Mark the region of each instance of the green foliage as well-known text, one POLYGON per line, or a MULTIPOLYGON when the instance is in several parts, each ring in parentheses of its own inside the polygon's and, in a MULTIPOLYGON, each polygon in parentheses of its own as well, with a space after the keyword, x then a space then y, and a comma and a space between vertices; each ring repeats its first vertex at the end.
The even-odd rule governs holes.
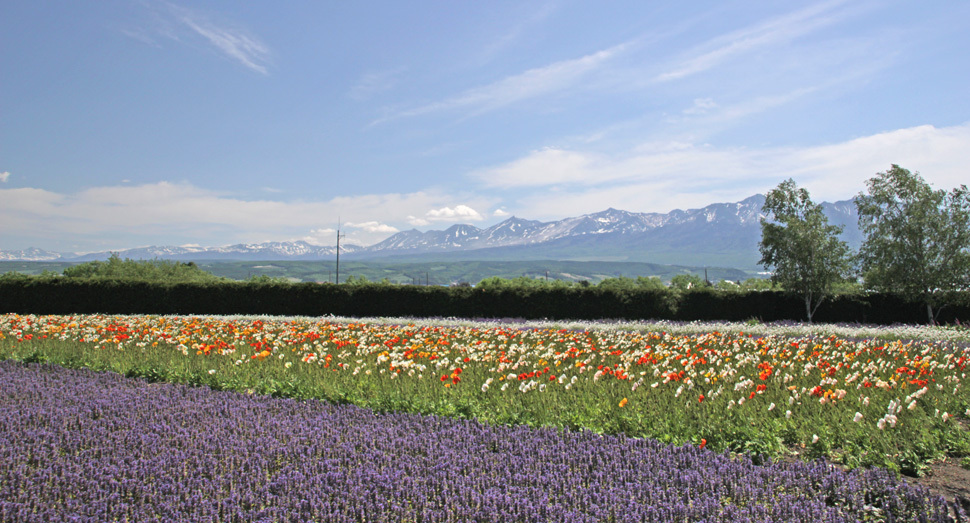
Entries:
POLYGON ((206 282, 220 281, 222 279, 201 269, 193 262, 183 263, 167 260, 154 260, 148 261, 127 259, 123 260, 114 252, 107 261, 92 261, 64 269, 64 277, 77 280, 120 280, 165 283, 206 282))
POLYGON ((550 279, 521 276, 509 279, 498 277, 483 278, 475 287, 487 290, 494 290, 501 289, 505 290, 520 289, 551 289, 556 288, 560 289, 573 287, 574 283, 569 281, 554 279, 550 279))
MULTIPOLYGON (((766 322, 802 318, 800 298, 777 290, 726 290, 700 285, 688 291, 658 287, 656 280, 617 279, 598 285, 554 281, 528 282, 528 286, 518 286, 499 278, 482 286, 423 286, 380 283, 344 284, 290 283, 268 278, 245 282, 232 281, 160 283, 131 280, 54 277, 48 280, 35 277, 0 276, 0 312, 47 314, 101 313, 106 314, 253 314, 319 316, 323 315, 358 316, 504 318, 572 320, 618 319, 651 319, 744 321, 753 318, 766 322)), ((854 292, 832 296, 819 310, 814 319, 823 322, 851 322, 885 324, 918 322, 922 319, 920 306, 893 295, 854 292)), ((945 296, 946 307, 940 314, 940 322, 953 323, 970 319, 970 292, 953 292, 945 296)))
MULTIPOLYGON (((486 278, 496 276, 506 279, 513 279, 524 275, 529 277, 575 283, 585 279, 594 285, 605 279, 621 277, 631 278, 655 276, 665 281, 684 271, 685 267, 638 262, 565 261, 551 260, 525 261, 485 261, 475 260, 420 262, 370 260, 366 261, 342 260, 340 267, 341 283, 345 283, 346 275, 365 276, 370 282, 387 281, 387 283, 410 284, 427 282, 431 285, 450 285, 461 282, 476 284, 486 278)), ((197 262, 202 268, 217 275, 236 280, 245 280, 253 275, 265 274, 272 277, 284 277, 305 282, 334 282, 335 266, 334 261, 318 260, 271 261, 237 261, 197 262)), ((61 268, 55 264, 36 262, 0 262, 0 272, 12 270, 39 272, 39 267, 61 268)), ((709 271, 711 279, 743 280, 753 275, 748 271, 737 269, 711 267, 709 271)), ((703 274, 703 269, 690 269, 697 273, 703 274)))
POLYGON ((742 292, 741 283, 723 279, 713 284, 714 289, 720 292, 742 292))
POLYGON ((659 277, 644 277, 640 276, 636 278, 619 277, 615 278, 608 278, 601 281, 596 287, 605 290, 622 291, 637 290, 642 290, 663 291, 665 287, 659 277))
POLYGON ((0 282, 17 282, 24 283, 31 280, 42 281, 50 281, 62 277, 60 273, 45 269, 41 272, 34 275, 14 271, 0 274, 0 282))
POLYGON ((769 291, 773 289, 776 284, 769 279, 759 278, 749 278, 741 282, 740 289, 745 292, 756 291, 769 291))
POLYGON ((274 277, 265 274, 253 275, 244 281, 247 283, 266 284, 278 284, 291 283, 288 279, 284 277, 274 277))
POLYGON ((849 274, 851 266, 848 244, 838 238, 844 227, 830 225, 820 205, 813 203, 806 189, 798 187, 790 178, 768 193, 762 210, 771 220, 761 219, 762 237, 759 248, 762 256, 760 263, 767 269, 773 268, 772 281, 789 291, 800 295, 804 301, 807 320, 811 322, 814 314, 826 297, 832 294, 835 283, 844 280, 849 274))
POLYGON ((17 272, 8 272, 6 273, 0 274, 0 282, 6 282, 10 283, 19 282, 25 282, 29 280, 31 276, 23 273, 17 272))
POLYGON ((346 285, 366 285, 371 282, 363 275, 359 276, 349 275, 342 283, 346 285))
POLYGON ((883 292, 894 292, 925 304, 928 323, 937 320, 934 311, 946 291, 970 289, 970 192, 965 184, 946 192, 942 189, 934 191, 920 175, 893 164, 888 171, 882 172, 867 181, 868 194, 860 193, 856 199, 860 228, 866 237, 860 251, 861 267, 866 287, 883 292))
POLYGON ((484 290, 495 289, 504 289, 510 286, 509 280, 499 277, 496 276, 482 279, 475 287, 484 290))
POLYGON ((682 291, 695 290, 707 286, 706 282, 698 276, 694 274, 679 274, 671 278, 670 284, 670 288, 675 290, 682 291))

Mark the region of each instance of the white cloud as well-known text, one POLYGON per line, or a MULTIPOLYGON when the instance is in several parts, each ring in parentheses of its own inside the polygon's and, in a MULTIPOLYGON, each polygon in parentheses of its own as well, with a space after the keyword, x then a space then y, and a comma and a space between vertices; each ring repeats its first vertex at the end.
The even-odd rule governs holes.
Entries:
MULTIPOLYGON (((551 14, 557 10, 559 6, 553 2, 549 2, 540 6, 537 10, 523 16, 516 16, 509 29, 495 39, 492 43, 485 47, 482 53, 482 61, 488 61, 508 48, 512 47, 524 35, 529 34, 530 29, 546 20, 551 14)), ((523 5, 522 7, 531 9, 532 5, 523 5)))
POLYGON ((0 183, 6 183, 10 177, 10 173, 6 171, 2 172, 0 172, 0 183))
POLYGON ((374 71, 363 74, 356 84, 351 88, 350 97, 355 100, 362 101, 370 98, 376 94, 390 89, 396 84, 396 77, 406 69, 400 66, 400 68, 378 71, 374 71))
POLYGON ((183 8, 176 8, 175 11, 179 21, 204 38, 225 54, 252 70, 264 74, 268 74, 265 64, 268 60, 270 53, 268 47, 257 38, 247 34, 240 29, 224 27, 215 24, 191 10, 183 8))
POLYGON ((492 215, 495 217, 505 217, 510 215, 511 214, 503 209, 500 208, 493 211, 492 215))
POLYGON ((426 217, 432 221, 452 221, 458 219, 466 219, 480 222, 483 218, 477 211, 465 205, 458 205, 452 208, 446 207, 439 209, 431 210, 426 213, 426 217))
POLYGON ((771 95, 759 96, 749 100, 728 106, 724 107, 723 110, 716 114, 716 118, 722 120, 736 120, 752 114, 760 113, 776 107, 779 107, 818 90, 816 87, 805 87, 780 95, 771 95))
POLYGON ((298 239, 312 245, 321 246, 328 246, 336 244, 336 229, 328 228, 316 228, 318 229, 313 229, 306 235, 298 239))
POLYGON ((678 115, 672 115, 665 118, 666 123, 688 130, 693 135, 712 135, 749 116, 765 112, 778 107, 788 104, 839 82, 838 79, 827 82, 824 86, 801 87, 785 93, 776 95, 760 95, 738 102, 722 105, 716 103, 709 99, 696 99, 693 105, 678 115))
POLYGON ((453 222, 466 220, 469 221, 480 221, 485 220, 483 216, 472 208, 466 205, 460 204, 453 207, 444 207, 427 211, 422 217, 408 216, 408 222, 415 226, 425 226, 435 222, 453 222))
POLYGON ((594 180, 600 170, 597 166, 599 159, 595 154, 550 147, 535 151, 524 157, 502 166, 476 171, 470 174, 486 186, 507 188, 514 187, 553 185, 563 183, 581 183, 594 180))
POLYGON ((400 231, 396 228, 389 225, 380 223, 376 221, 367 221, 369 222, 355 223, 348 222, 346 226, 361 229, 367 232, 374 233, 385 233, 392 234, 400 231))
POLYGON ((135 28, 124 28, 120 30, 124 35, 148 45, 155 47, 160 47, 148 32, 144 30, 135 28))
POLYGON ((623 154, 609 156, 594 152, 556 149, 537 150, 525 157, 494 168, 474 172, 470 175, 484 185, 504 190, 513 189, 524 195, 516 201, 516 207, 532 218, 556 218, 601 210, 610 206, 636 211, 668 211, 675 208, 698 207, 720 201, 736 201, 756 193, 763 193, 790 176, 811 192, 814 199, 831 201, 851 198, 864 189, 864 181, 895 163, 920 173, 937 188, 951 188, 966 182, 965 166, 970 164, 970 122, 962 125, 939 128, 927 125, 885 132, 837 143, 799 147, 733 148, 678 142, 644 144, 623 154), (529 187, 541 190, 523 191, 529 187))
MULTIPOLYGON (((205 245, 225 245, 234 243, 301 238, 317 243, 333 245, 336 240, 333 229, 340 216, 349 224, 346 241, 366 245, 378 242, 397 230, 396 224, 404 224, 406 216, 422 213, 427 209, 451 209, 443 204, 460 198, 475 206, 494 207, 498 199, 470 194, 452 194, 433 191, 363 195, 319 201, 246 200, 184 183, 159 182, 145 185, 123 185, 91 188, 75 193, 61 193, 35 188, 0 189, 0 236, 6 249, 14 241, 57 250, 78 244, 77 250, 100 250, 104 238, 109 238, 114 248, 145 244, 176 245, 190 243, 205 245)), ((476 215, 468 205, 453 208, 455 215, 467 219, 476 215)), ((447 213, 439 213, 435 217, 442 220, 447 213)))
POLYGON ((621 53, 630 44, 621 44, 579 58, 561 61, 542 67, 531 69, 519 74, 507 77, 491 84, 470 89, 458 95, 444 100, 397 112, 388 117, 378 120, 375 124, 399 118, 410 117, 443 111, 459 109, 471 109, 471 114, 478 114, 506 106, 524 100, 552 93, 572 86, 602 66, 612 58, 621 53))
POLYGON ((736 56, 761 48, 775 46, 828 26, 843 19, 848 12, 832 13, 835 9, 846 2, 846 0, 836 0, 814 4, 806 8, 753 26, 711 39, 680 59, 666 71, 656 76, 654 80, 660 82, 675 80, 706 71, 736 56))
POLYGON ((167 2, 144 2, 143 4, 152 16, 152 29, 141 28, 121 28, 122 33, 129 37, 155 47, 159 47, 158 42, 152 37, 153 33, 175 42, 186 43, 192 41, 192 36, 201 38, 221 53, 251 70, 263 74, 268 74, 267 65, 270 61, 271 53, 267 45, 244 29, 225 23, 216 23, 208 16, 198 11, 167 2))
POLYGON ((711 98, 697 98, 693 100, 693 105, 689 108, 682 111, 686 114, 701 114, 705 113, 709 110, 717 107, 719 105, 711 98))

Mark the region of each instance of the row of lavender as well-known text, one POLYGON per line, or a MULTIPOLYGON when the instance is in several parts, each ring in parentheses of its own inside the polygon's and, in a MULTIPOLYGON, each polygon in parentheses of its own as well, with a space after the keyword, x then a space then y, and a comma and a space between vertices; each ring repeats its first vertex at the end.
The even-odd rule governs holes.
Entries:
POLYGON ((471 421, 403 414, 377 414, 357 407, 265 397, 168 384, 152 384, 107 373, 4 361, 0 366, 0 517, 4 521, 188 521, 211 522, 254 521, 689 521, 947 521, 947 506, 921 488, 900 483, 882 470, 845 472, 823 464, 783 463, 755 466, 749 461, 690 447, 667 447, 656 442, 578 432, 487 426, 471 421))

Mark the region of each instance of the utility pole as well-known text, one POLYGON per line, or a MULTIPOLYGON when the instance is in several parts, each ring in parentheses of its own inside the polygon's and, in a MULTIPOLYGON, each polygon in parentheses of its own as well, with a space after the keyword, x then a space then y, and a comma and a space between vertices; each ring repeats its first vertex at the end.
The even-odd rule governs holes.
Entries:
POLYGON ((341 235, 340 230, 340 218, 338 217, 337 239, 336 248, 336 270, 335 275, 336 273, 335 283, 339 285, 339 263, 340 243, 340 239, 346 235, 341 235))

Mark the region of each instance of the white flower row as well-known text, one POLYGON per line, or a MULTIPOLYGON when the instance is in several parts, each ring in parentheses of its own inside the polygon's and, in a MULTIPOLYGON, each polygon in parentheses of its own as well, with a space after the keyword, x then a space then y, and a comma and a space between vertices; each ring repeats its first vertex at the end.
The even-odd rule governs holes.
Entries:
POLYGON ((686 323, 664 320, 638 320, 634 321, 612 320, 527 320, 523 321, 495 320, 473 320, 458 318, 356 317, 327 316, 320 318, 267 316, 263 315, 216 315, 211 317, 233 320, 238 319, 285 319, 325 320, 335 322, 427 326, 453 326, 487 328, 506 326, 510 328, 535 329, 561 329, 585 331, 606 331, 663 332, 686 335, 702 334, 713 331, 732 333, 740 332, 760 336, 808 337, 812 336, 896 340, 921 340, 970 343, 970 329, 949 326, 903 325, 888 326, 839 324, 784 324, 733 322, 703 322, 699 321, 686 323))

